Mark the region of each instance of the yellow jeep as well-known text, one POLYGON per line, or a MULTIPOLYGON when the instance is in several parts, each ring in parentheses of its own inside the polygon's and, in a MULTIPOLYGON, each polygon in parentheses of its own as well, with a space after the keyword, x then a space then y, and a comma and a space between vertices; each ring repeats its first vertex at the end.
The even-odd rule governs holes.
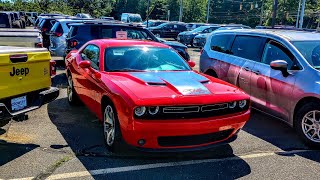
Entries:
POLYGON ((45 48, 26 48, 18 47, 0 46, 0 120, 1 124, 13 118, 22 118, 26 117, 25 113, 36 109, 42 106, 42 105, 50 102, 57 98, 59 94, 59 89, 57 88, 51 87, 51 79, 52 73, 56 73, 54 67, 52 66, 50 53, 45 48))

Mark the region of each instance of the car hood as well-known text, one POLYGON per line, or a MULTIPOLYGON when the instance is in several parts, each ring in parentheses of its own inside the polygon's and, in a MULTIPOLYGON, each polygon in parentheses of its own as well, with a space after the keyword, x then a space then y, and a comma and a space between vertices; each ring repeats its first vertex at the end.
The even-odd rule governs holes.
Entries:
POLYGON ((163 71, 161 72, 129 72, 109 73, 113 82, 115 83, 129 94, 134 99, 140 100, 143 99, 150 99, 165 98, 169 99, 199 96, 199 101, 203 102, 206 98, 202 96, 207 96, 214 97, 211 95, 220 95, 224 97, 228 94, 245 94, 237 88, 217 79, 213 80, 193 71, 163 71))

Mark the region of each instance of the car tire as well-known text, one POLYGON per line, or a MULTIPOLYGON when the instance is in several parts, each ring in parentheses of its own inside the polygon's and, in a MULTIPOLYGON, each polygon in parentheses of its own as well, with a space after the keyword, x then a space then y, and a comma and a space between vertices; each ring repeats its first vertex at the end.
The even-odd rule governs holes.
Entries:
POLYGON ((320 147, 320 120, 319 122, 320 116, 320 103, 318 102, 309 102, 301 107, 296 113, 294 121, 295 130, 296 130, 299 136, 303 141, 305 144, 312 148, 316 148, 319 149, 320 147))
POLYGON ((125 144, 123 140, 120 128, 120 126, 116 109, 113 105, 109 103, 103 109, 103 129, 104 141, 106 146, 108 150, 109 151, 113 153, 118 153, 122 150, 124 149, 125 144))
POLYGON ((73 82, 72 77, 70 74, 67 78, 68 78, 67 94, 68 103, 72 106, 80 105, 81 103, 81 102, 73 86, 73 82))
POLYGON ((10 122, 11 119, 2 119, 4 120, 0 120, 0 127, 2 127, 6 125, 10 122))

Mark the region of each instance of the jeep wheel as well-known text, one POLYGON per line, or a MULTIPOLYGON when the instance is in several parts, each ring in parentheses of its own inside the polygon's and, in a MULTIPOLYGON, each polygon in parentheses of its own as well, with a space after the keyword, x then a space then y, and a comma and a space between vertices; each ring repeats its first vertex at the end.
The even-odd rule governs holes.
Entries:
POLYGON ((294 125, 295 123, 295 128, 300 138, 309 146, 315 148, 320 148, 320 103, 315 102, 311 102, 302 106, 296 113, 296 115, 294 125))
POLYGON ((68 76, 68 80, 67 95, 69 104, 73 106, 76 105, 80 105, 80 100, 74 89, 73 85, 72 76, 70 75, 68 76))
POLYGON ((103 125, 104 141, 108 150, 111 152, 119 152, 121 148, 124 144, 121 133, 117 114, 116 110, 113 105, 109 104, 104 108, 103 117, 103 125))

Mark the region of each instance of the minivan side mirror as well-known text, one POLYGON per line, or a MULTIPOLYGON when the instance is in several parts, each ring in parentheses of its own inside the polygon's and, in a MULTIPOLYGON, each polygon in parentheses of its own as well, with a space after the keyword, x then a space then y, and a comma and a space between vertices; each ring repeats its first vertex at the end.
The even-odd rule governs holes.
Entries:
POLYGON ((275 70, 280 70, 285 78, 286 77, 290 74, 288 71, 288 63, 286 61, 282 60, 274 60, 276 61, 272 61, 270 64, 270 67, 275 70))

